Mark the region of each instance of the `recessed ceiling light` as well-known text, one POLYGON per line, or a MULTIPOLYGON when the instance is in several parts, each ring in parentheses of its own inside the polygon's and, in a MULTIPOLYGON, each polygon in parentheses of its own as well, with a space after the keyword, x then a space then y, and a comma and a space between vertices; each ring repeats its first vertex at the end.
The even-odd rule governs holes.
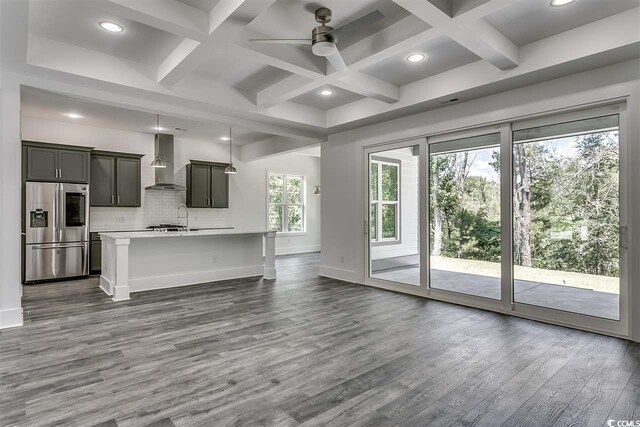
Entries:
POLYGON ((319 92, 321 96, 329 96, 333 94, 333 91, 332 91, 328 89, 324 89, 319 92))
POLYGON ((117 33, 117 32, 121 32, 123 31, 123 27, 113 22, 107 21, 103 21, 99 23, 99 24, 101 28, 107 31, 117 33))
POLYGON ((82 116, 76 113, 65 113, 66 117, 73 119, 77 119, 82 118, 82 116))
POLYGON ((221 137, 220 140, 227 141, 231 140, 229 139, 231 138, 224 136, 226 137, 221 137))
POLYGON ((414 63, 419 62, 425 59, 425 55, 420 53, 414 53, 416 54, 411 54, 411 55, 407 57, 407 61, 414 63))
POLYGON ((165 131, 168 129, 161 127, 153 127, 153 130, 161 132, 159 131, 165 131))
POLYGON ((563 6, 573 2, 574 0, 551 0, 550 5, 556 7, 563 6))

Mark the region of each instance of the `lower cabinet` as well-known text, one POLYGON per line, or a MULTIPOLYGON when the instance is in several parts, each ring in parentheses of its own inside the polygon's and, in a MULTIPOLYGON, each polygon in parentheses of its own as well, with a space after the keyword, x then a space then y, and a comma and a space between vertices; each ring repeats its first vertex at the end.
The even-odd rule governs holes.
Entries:
POLYGON ((224 173, 224 171, 228 164, 191 160, 191 163, 187 165, 187 186, 186 203, 189 208, 229 208, 229 175, 224 173))
POLYGON ((91 178, 90 182, 91 188, 90 205, 94 207, 141 207, 141 159, 144 155, 101 151, 94 151, 91 155, 91 178))
POLYGON ((90 274, 101 274, 101 261, 102 257, 101 250, 101 242, 100 238, 99 233, 95 232, 90 232, 90 274))

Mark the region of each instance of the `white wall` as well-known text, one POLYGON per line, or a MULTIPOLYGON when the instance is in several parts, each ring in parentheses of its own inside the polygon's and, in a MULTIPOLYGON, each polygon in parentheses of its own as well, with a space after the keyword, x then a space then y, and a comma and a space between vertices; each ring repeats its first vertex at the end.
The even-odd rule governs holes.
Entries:
POLYGON ((321 275, 358 283, 364 283, 365 264, 364 253, 366 238, 361 228, 366 214, 363 209, 365 197, 363 173, 363 147, 482 126, 490 126, 520 118, 548 114, 556 111, 588 106, 613 99, 626 99, 629 119, 627 132, 629 168, 628 183, 629 196, 628 211, 630 248, 628 252, 630 271, 630 294, 633 310, 631 322, 633 338, 640 341, 640 214, 640 146, 639 113, 640 61, 634 60, 570 76, 427 112, 332 135, 322 147, 323 204, 322 209, 322 261, 320 271, 321 275))
MULTIPOLYGON (((154 140, 152 134, 86 126, 79 124, 23 117, 22 122, 22 139, 26 140, 95 147, 100 150, 145 154, 142 160, 142 208, 91 208, 90 226, 92 231, 143 229, 150 224, 177 223, 177 206, 185 202, 186 192, 145 191, 144 187, 154 184, 154 170, 149 165, 154 157, 154 140)), ((238 150, 234 147, 234 162, 239 174, 230 177, 230 209, 190 209, 190 225, 196 227, 231 226, 241 229, 266 229, 266 180, 267 170, 285 171, 305 175, 307 179, 307 232, 303 235, 276 237, 276 250, 278 254, 316 251, 320 249, 320 196, 313 195, 313 186, 320 185, 320 158, 296 154, 288 154, 248 163, 241 162, 236 158, 238 150)), ((216 142, 196 140, 175 136, 175 183, 186 185, 186 166, 190 159, 211 161, 228 162, 228 145, 216 142)))

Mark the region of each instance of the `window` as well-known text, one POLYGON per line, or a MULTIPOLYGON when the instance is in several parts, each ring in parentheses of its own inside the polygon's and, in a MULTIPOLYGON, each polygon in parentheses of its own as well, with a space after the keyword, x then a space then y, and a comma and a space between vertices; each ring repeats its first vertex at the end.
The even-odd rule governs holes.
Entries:
POLYGON ((268 216, 267 221, 269 230, 273 231, 289 233, 300 233, 305 231, 305 202, 306 198, 305 177, 298 175, 290 175, 282 173, 269 173, 268 178, 268 216))
POLYGON ((370 234, 372 242, 379 242, 398 241, 400 237, 399 226, 400 193, 399 188, 400 166, 400 162, 392 159, 375 159, 370 162, 370 234))

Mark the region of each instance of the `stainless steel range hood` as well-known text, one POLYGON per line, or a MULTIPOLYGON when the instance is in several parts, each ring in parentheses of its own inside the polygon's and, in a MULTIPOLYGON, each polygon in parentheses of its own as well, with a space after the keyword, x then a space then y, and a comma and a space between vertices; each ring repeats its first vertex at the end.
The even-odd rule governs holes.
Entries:
POLYGON ((145 188, 146 190, 169 191, 183 191, 187 189, 180 185, 174 184, 174 136, 172 135, 159 133, 155 135, 155 156, 159 156, 166 164, 166 168, 155 168, 155 184, 145 188))

